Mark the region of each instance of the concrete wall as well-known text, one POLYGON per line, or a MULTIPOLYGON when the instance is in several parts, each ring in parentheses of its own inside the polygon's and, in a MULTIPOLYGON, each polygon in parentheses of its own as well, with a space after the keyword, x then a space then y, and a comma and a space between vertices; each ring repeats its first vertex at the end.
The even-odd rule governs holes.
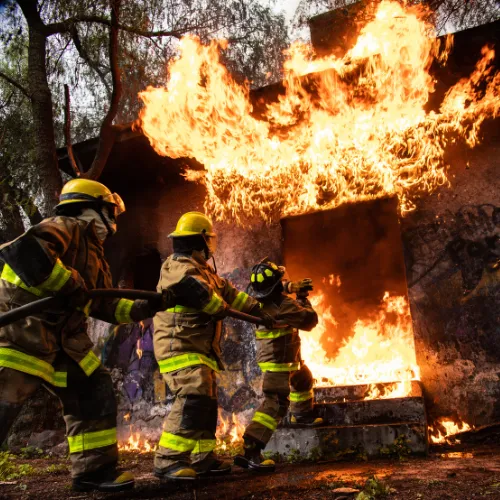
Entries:
POLYGON ((498 121, 488 124, 482 145, 473 150, 457 149, 450 154, 452 186, 421 200, 417 210, 401 220, 410 299, 417 347, 417 353, 431 416, 457 416, 468 422, 479 425, 500 420, 500 386, 498 376, 500 372, 500 286, 495 284, 498 273, 488 271, 489 264, 500 257, 500 245, 497 239, 500 234, 500 138, 498 121), (465 303, 461 303, 464 294, 474 290, 485 277, 491 278, 493 287, 481 289, 485 296, 478 296, 465 303))

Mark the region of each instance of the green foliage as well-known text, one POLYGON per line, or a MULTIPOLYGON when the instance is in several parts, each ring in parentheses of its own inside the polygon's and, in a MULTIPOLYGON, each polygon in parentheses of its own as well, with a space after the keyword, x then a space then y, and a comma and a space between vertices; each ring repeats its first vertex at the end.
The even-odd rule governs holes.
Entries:
POLYGON ((381 481, 375 476, 371 476, 366 482, 363 491, 356 496, 356 500, 373 500, 379 498, 384 497, 394 492, 394 490, 381 481))
POLYGON ((368 457, 366 451, 361 443, 358 443, 357 445, 337 451, 334 455, 334 458, 341 459, 348 459, 353 460, 351 459, 362 461, 367 461, 368 457))
POLYGON ((309 461, 316 462, 320 460, 323 456, 323 453, 321 448, 319 447, 315 447, 313 448, 312 448, 307 458, 308 458, 309 461))
POLYGON ((41 473, 52 474, 60 474, 67 473, 70 469, 70 467, 66 464, 53 464, 49 466, 48 466, 44 469, 42 469, 41 473))
POLYGON ((409 441, 407 436, 403 434, 397 437, 392 444, 380 448, 379 451, 380 454, 391 458, 397 458, 400 460, 406 460, 411 453, 411 449, 409 445, 409 441))
POLYGON ((282 461, 282 456, 277 452, 262 452, 262 454, 263 458, 267 460, 267 459, 272 460, 276 463, 278 463, 282 461))
POLYGON ((0 481, 10 481, 28 475, 33 474, 35 470, 31 465, 27 464, 16 464, 17 458, 9 452, 0 452, 0 481))
POLYGON ((289 453, 286 457, 287 462, 290 463, 300 463, 305 461, 307 460, 303 457, 298 449, 291 449, 289 453))
POLYGON ((26 446, 28 447, 21 448, 19 455, 20 458, 27 459, 43 458, 46 457, 46 456, 43 450, 39 448, 31 446, 26 446))

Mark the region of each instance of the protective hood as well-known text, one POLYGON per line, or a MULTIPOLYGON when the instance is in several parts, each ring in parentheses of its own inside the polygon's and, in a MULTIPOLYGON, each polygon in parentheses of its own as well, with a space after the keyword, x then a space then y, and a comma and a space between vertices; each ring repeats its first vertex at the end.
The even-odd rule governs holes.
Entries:
MULTIPOLYGON (((90 222, 94 221, 97 235, 100 241, 104 242, 109 235, 108 227, 106 225, 100 214, 95 210, 90 208, 86 208, 82 210, 82 214, 77 217, 79 219, 90 223, 90 222)), ((112 234, 116 233, 117 228, 116 221, 112 220, 107 214, 104 210, 102 214, 106 221, 112 234)))

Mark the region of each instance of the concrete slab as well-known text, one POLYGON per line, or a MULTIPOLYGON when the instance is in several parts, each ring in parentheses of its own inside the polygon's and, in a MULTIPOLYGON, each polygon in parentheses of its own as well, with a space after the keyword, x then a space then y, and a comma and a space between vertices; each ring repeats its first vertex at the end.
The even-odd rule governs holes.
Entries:
POLYGON ((333 426, 315 428, 279 428, 274 434, 264 452, 281 460, 291 462, 309 460, 316 461, 321 459, 360 458, 364 459, 373 457, 388 456, 405 456, 411 454, 426 454, 428 450, 427 433, 427 425, 415 423, 395 423, 386 425, 333 426))
MULTIPOLYGON (((369 394, 371 392, 372 386, 367 384, 360 384, 360 385, 329 387, 318 387, 314 389, 316 403, 330 403, 351 401, 364 400, 369 394)), ((411 392, 410 397, 422 397, 423 395, 421 384, 419 381, 411 381, 411 392)), ((385 392, 389 392, 396 382, 392 383, 384 383, 376 384, 376 386, 382 396, 383 396, 385 392)))
POLYGON ((416 397, 412 398, 402 398, 346 402, 342 403, 317 404, 316 408, 320 416, 324 418, 328 425, 336 425, 340 426, 351 425, 385 424, 403 422, 408 422, 426 424, 426 417, 424 399, 416 397))

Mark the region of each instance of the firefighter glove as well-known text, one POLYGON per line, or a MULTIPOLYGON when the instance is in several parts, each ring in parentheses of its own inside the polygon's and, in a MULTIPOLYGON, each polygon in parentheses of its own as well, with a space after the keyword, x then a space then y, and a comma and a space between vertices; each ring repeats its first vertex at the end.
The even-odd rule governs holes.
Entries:
POLYGON ((275 320, 271 315, 264 311, 260 310, 259 315, 262 320, 263 325, 268 329, 272 329, 273 328, 276 321, 275 320))
POLYGON ((290 294, 292 293, 303 294, 307 295, 306 293, 313 290, 313 282, 311 278, 306 278, 299 281, 291 281, 286 283, 286 292, 290 294))

